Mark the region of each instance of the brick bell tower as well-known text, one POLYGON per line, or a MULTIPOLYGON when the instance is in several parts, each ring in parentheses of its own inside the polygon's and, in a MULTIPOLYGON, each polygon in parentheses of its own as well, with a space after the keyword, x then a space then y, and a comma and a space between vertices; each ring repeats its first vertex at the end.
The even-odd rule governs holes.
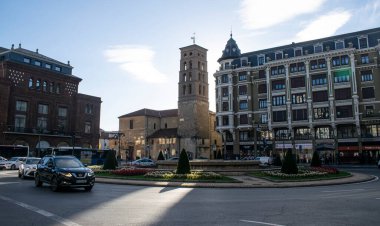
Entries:
POLYGON ((200 157, 209 147, 210 132, 209 131, 209 103, 208 90, 209 86, 208 82, 207 61, 207 49, 204 48, 195 44, 195 37, 193 37, 194 44, 180 49, 181 58, 180 59, 180 65, 178 89, 178 132, 180 148, 179 152, 184 148, 192 158, 200 157))

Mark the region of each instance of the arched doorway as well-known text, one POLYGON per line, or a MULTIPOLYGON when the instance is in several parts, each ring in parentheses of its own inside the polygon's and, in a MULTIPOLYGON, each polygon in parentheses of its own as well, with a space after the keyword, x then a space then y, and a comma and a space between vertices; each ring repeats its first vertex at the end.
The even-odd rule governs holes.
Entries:
POLYGON ((31 156, 38 156, 42 157, 42 156, 46 155, 47 151, 50 146, 49 142, 43 140, 39 141, 36 145, 35 150, 31 150, 31 156))
POLYGON ((70 145, 66 142, 62 142, 58 143, 57 147, 70 147, 70 145))

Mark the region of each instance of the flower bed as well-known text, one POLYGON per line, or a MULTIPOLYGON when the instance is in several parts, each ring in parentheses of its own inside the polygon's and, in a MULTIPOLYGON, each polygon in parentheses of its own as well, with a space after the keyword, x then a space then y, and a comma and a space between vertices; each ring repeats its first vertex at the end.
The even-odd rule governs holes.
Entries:
POLYGON ((193 171, 189 174, 175 174, 174 172, 170 171, 151 171, 144 175, 144 177, 149 178, 155 178, 168 180, 172 179, 176 179, 195 180, 204 180, 223 179, 223 176, 219 174, 212 172, 193 171))

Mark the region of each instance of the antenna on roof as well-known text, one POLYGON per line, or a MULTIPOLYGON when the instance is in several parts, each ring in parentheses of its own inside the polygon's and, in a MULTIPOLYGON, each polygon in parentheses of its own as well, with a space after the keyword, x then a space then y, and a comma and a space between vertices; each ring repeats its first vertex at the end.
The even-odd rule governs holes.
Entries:
POLYGON ((13 50, 14 49, 14 45, 13 43, 11 49, 13 50))
POLYGON ((19 48, 21 48, 21 41, 19 44, 19 48))
POLYGON ((190 38, 193 40, 193 44, 195 44, 195 33, 192 34, 194 35, 190 38))

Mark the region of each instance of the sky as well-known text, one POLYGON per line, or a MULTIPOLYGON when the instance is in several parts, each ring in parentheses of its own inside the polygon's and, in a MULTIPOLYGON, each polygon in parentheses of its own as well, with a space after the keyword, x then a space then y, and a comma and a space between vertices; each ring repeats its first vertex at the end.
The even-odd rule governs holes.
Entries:
POLYGON ((23 48, 34 51, 39 48, 39 53, 65 63, 69 62, 74 68, 72 74, 83 79, 79 86, 79 93, 102 97, 100 128, 109 131, 115 131, 119 129, 118 117, 144 108, 158 110, 173 109, 177 108, 180 53, 179 48, 192 45, 191 37, 195 35, 195 43, 207 49, 210 110, 215 111, 215 84, 213 75, 219 66, 217 62, 230 36, 231 31, 242 53, 341 34, 379 27, 380 23, 380 0, 211 0, 194 0, 190 1, 176 0, 69 0, 62 1, 41 0, 1 0, 1 16, 0 47, 10 48, 13 43, 16 47, 20 42, 23 48))

